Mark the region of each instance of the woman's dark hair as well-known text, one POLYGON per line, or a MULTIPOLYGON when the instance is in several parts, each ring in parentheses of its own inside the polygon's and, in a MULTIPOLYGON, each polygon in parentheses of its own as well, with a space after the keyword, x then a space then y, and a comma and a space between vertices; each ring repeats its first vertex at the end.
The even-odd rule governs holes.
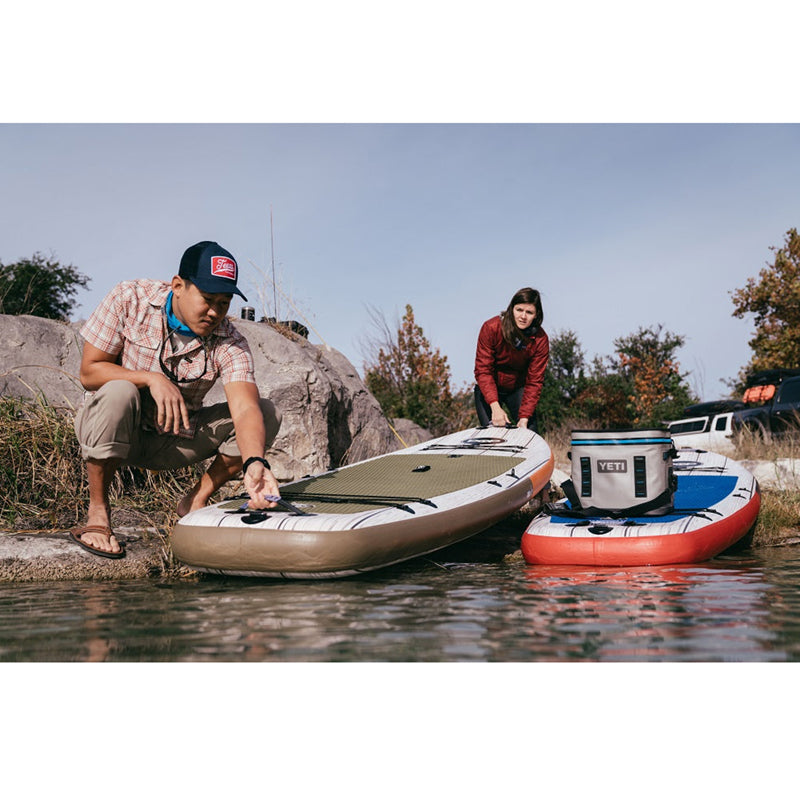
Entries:
POLYGON ((540 292, 530 287, 526 287, 517 291, 512 298, 505 312, 501 314, 502 321, 501 326, 503 337, 510 344, 516 347, 521 342, 524 347, 533 335, 537 332, 543 321, 543 313, 540 292), (530 327, 524 331, 518 328, 514 320, 513 307, 520 304, 533 304, 536 309, 536 318, 530 327))

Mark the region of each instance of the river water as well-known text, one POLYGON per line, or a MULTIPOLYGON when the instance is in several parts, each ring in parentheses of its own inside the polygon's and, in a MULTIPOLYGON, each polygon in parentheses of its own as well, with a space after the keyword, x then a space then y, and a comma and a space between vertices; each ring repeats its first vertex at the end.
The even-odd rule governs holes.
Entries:
POLYGON ((0 585, 0 662, 785 662, 800 661, 800 546, 747 550, 693 566, 618 568, 539 567, 503 558, 504 542, 496 553, 479 536, 423 559, 363 576, 325 581, 283 581, 204 576, 197 580, 158 580, 141 582, 22 584, 0 585))
POLYGON ((107 583, 0 584, 0 684, 5 722, 0 738, 7 777, 43 797, 73 784, 92 797, 114 792, 131 800, 153 793, 151 762, 159 765, 159 793, 216 797, 268 787, 287 799, 331 792, 332 781, 346 787, 348 798, 406 798, 423 794, 471 798, 526 796, 533 788, 560 797, 567 775, 572 797, 606 788, 619 797, 672 797, 685 791, 687 776, 708 775, 708 790, 734 799, 788 791, 794 784, 795 743, 787 728, 799 710, 795 662, 800 661, 800 546, 731 552, 701 565, 642 568, 538 568, 503 556, 514 550, 519 534, 493 542, 489 532, 430 557, 356 578, 297 582, 216 577, 107 583), (88 760, 91 745, 100 747, 106 759, 88 760), (708 770, 708 766, 726 763, 736 768, 708 770), (616 767, 624 760, 622 786, 616 767))

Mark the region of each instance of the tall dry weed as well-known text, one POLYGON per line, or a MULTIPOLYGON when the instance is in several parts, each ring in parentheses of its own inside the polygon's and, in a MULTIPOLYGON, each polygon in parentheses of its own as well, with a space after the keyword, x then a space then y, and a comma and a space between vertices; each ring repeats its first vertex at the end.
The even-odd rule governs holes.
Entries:
POLYGON ((735 460, 774 461, 781 459, 800 459, 800 433, 790 433, 781 437, 767 435, 746 429, 737 433, 732 441, 735 449, 734 456, 735 460))
MULTIPOLYGON (((7 530, 34 529, 63 529, 78 524, 84 517, 88 502, 84 465, 74 431, 72 410, 50 405, 42 399, 34 401, 0 396, 0 527, 7 530)), ((128 467, 120 469, 111 488, 110 499, 119 524, 143 524, 149 527, 170 526, 176 519, 175 504, 201 472, 201 466, 196 466, 171 472, 155 472, 128 467)))

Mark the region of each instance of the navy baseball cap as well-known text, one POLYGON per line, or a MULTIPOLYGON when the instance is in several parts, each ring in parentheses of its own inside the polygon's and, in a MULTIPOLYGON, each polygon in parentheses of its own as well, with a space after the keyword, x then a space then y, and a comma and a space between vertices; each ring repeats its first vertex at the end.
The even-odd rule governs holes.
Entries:
POLYGON ((190 281, 202 291, 211 294, 237 294, 246 301, 247 299, 237 287, 238 271, 238 265, 232 254, 215 242, 207 241, 202 241, 188 248, 183 255, 180 262, 179 276, 190 281))

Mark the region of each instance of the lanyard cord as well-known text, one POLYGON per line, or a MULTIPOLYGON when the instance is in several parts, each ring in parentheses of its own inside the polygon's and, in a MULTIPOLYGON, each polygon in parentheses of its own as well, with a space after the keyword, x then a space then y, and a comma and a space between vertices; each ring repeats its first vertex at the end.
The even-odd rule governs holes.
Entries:
POLYGON ((189 378, 178 378, 177 374, 164 362, 164 349, 169 338, 172 347, 171 335, 176 332, 180 331, 176 328, 171 328, 167 323, 166 310, 162 317, 162 330, 167 329, 163 335, 161 347, 159 351, 159 364, 162 371, 174 384, 184 384, 193 383, 199 380, 205 375, 208 370, 208 349, 205 341, 202 337, 197 337, 201 344, 204 356, 204 361, 203 370, 198 376, 189 378))

